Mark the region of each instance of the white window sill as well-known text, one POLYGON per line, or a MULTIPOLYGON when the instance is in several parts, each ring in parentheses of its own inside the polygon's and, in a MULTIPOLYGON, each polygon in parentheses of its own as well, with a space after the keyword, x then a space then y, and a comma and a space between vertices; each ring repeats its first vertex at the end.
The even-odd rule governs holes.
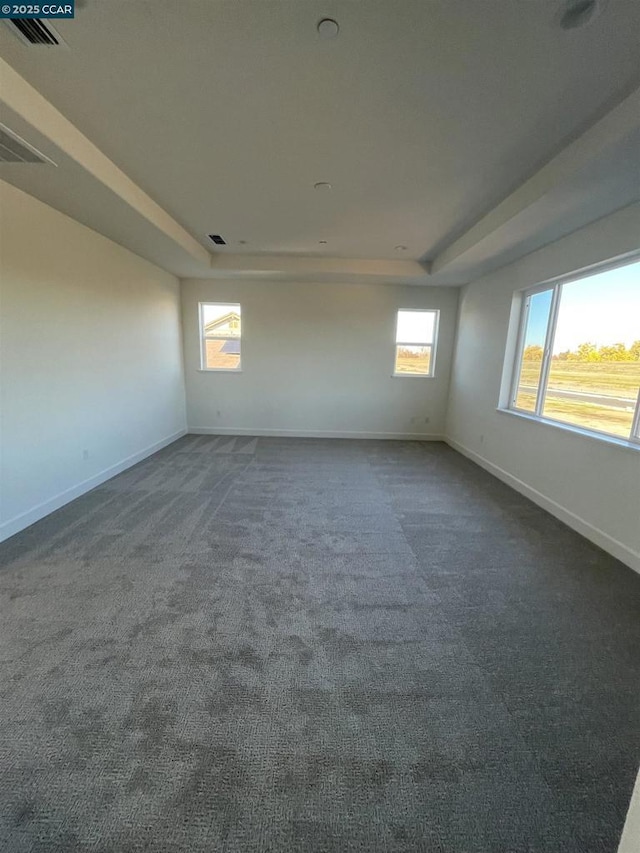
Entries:
POLYGON ((198 368, 196 372, 211 373, 241 373, 243 368, 198 368))
POLYGON ((585 429, 548 418, 544 418, 509 408, 499 407, 496 409, 499 413, 508 415, 547 427, 551 427, 586 438, 610 445, 637 452, 640 452, 640 442, 628 440, 599 432, 585 429))
POLYGON ((421 379, 433 379, 435 378, 433 374, 431 374, 393 373, 390 378, 398 378, 421 379))

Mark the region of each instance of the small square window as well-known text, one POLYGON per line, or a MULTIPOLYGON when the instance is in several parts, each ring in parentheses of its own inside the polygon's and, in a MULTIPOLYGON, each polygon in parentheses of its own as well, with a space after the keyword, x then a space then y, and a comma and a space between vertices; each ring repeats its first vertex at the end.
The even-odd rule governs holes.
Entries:
POLYGON ((240 370, 241 364, 241 305, 234 303, 200 303, 201 368, 205 370, 212 370, 231 371, 240 370))
POLYGON ((432 377, 434 373, 439 311, 433 310, 399 310, 397 314, 395 350, 394 376, 413 376, 432 377))

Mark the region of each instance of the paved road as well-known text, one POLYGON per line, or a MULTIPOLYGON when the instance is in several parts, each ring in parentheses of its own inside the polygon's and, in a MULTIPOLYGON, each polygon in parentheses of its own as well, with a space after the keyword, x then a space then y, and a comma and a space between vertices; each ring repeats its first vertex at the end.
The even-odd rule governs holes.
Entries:
MULTIPOLYGON (((589 403, 596 405, 605 405, 612 408, 627 409, 633 410, 636 402, 635 398, 629 398, 576 391, 565 389, 557 389, 547 388, 547 397, 576 400, 574 401, 589 403)), ((535 394, 538 390, 533 386, 520 386, 521 391, 535 394)))

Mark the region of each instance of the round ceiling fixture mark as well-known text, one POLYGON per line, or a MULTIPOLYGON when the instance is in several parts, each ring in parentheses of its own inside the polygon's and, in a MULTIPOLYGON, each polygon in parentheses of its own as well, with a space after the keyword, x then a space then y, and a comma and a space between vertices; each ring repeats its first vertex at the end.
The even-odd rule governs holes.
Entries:
POLYGON ((326 245, 328 241, 326 240, 320 240, 319 243, 321 245, 326 245))
POLYGON ((597 0, 569 0, 560 19, 560 24, 561 28, 566 30, 578 28, 584 26, 593 20, 601 10, 601 3, 597 0))
POLYGON ((405 245, 396 245, 395 248, 396 251, 405 251, 407 250, 407 246, 405 245))
POLYGON ((339 30, 339 25, 334 19, 328 18, 322 18, 317 25, 317 30, 321 38, 326 39, 332 39, 338 36, 339 30))
POLYGON ((316 182, 314 185, 314 189, 321 191, 325 191, 330 190, 332 189, 332 185, 330 183, 326 182, 316 182))

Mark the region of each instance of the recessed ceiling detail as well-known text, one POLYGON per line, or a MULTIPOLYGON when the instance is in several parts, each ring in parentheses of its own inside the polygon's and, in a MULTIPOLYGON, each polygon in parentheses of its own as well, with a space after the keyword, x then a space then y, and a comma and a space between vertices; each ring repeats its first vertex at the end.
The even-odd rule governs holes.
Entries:
POLYGON ((226 245, 226 241, 224 239, 221 235, 213 234, 209 234, 209 239, 216 245, 226 245))
POLYGON ((590 0, 544 0, 524 2, 450 0, 440 4, 409 0, 401 6, 381 0, 364 3, 266 3, 262 0, 234 0, 222 16, 211 0, 192 0, 187 4, 168 4, 149 27, 147 3, 87 3, 75 20, 54 22, 71 50, 35 50, 21 42, 5 23, 0 29, 3 122, 58 163, 57 169, 2 166, 2 178, 178 275, 268 274, 360 276, 426 284, 459 284, 638 200, 639 72, 637 45, 640 2, 604 0, 591 12, 590 0), (317 25, 339 9, 341 30, 335 44, 321 43, 317 25), (205 227, 218 222, 228 234, 224 244, 212 242, 205 227), (215 85, 215 105, 202 81, 203 67, 215 85), (321 183, 324 197, 309 194, 315 183, 321 183), (239 244, 240 234, 248 234, 249 245, 239 244), (591 15, 588 26, 572 26, 591 15))
POLYGON ((54 164, 51 160, 35 148, 29 144, 17 134, 2 124, 0 124, 0 163, 19 163, 40 164, 45 163, 54 164))
POLYGON ((314 189, 318 190, 319 191, 327 191, 332 189, 332 184, 327 182, 316 182, 314 185, 314 189))

